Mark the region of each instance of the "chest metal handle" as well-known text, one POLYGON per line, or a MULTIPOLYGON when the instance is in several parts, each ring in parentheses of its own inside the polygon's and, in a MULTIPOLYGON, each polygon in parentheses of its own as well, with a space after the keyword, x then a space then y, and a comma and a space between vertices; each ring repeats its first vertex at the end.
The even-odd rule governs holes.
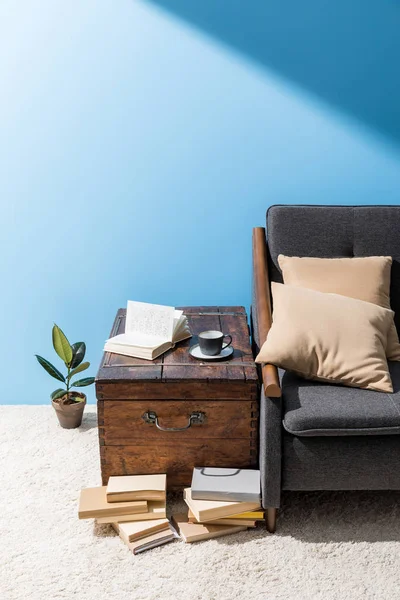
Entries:
POLYGON ((192 412, 189 417, 187 425, 182 427, 164 427, 160 425, 157 414, 153 411, 147 411, 141 416, 145 423, 151 424, 155 424, 157 428, 161 431, 168 432, 175 432, 187 430, 189 428, 194 424, 199 425, 203 424, 205 421, 205 413, 200 411, 196 412, 192 412))

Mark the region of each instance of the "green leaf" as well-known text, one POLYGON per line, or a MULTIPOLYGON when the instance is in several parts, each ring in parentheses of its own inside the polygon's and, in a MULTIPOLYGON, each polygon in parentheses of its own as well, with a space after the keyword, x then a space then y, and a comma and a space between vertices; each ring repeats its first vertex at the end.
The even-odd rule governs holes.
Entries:
POLYGON ((72 387, 83 387, 88 386, 94 383, 95 379, 94 377, 89 377, 79 380, 76 381, 71 384, 72 387))
POLYGON ((51 396, 51 400, 55 400, 59 398, 60 398, 67 393, 66 390, 67 389, 63 389, 59 388, 52 392, 51 396))
POLYGON ((72 360, 70 364, 70 367, 74 369, 75 368, 83 361, 86 351, 86 347, 84 342, 79 342, 72 344, 71 349, 72 347, 73 356, 72 360))
POLYGON ((68 377, 68 379, 70 379, 76 374, 85 370, 90 367, 90 362, 85 362, 83 363, 82 363, 77 367, 71 371, 68 377))
POLYGON ((52 330, 52 339, 54 348, 59 357, 63 360, 67 367, 69 366, 72 360, 73 356, 73 351, 70 345, 68 340, 62 330, 55 324, 52 330))
POLYGON ((85 398, 81 398, 80 396, 73 396, 73 398, 71 399, 75 400, 73 401, 77 403, 84 402, 85 400, 85 398))
POLYGON ((65 383, 65 379, 64 377, 56 367, 55 367, 48 361, 42 357, 38 355, 35 355, 39 363, 49 374, 50 375, 56 379, 65 383))

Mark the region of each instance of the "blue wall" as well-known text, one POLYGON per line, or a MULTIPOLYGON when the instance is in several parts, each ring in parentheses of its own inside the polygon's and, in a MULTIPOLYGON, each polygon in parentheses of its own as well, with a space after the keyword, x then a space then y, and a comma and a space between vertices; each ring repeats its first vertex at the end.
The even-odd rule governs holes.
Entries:
POLYGON ((263 224, 266 207, 272 203, 398 203, 400 196, 400 141, 398 72, 400 11, 397 1, 365 4, 353 3, 360 11, 358 21, 341 1, 336 6, 343 19, 322 9, 319 15, 316 3, 205 1, 68 0, 3 0, 0 7, 0 196, 2 204, 0 313, 2 317, 1 370, 2 403, 47 403, 49 392, 57 386, 34 361, 34 352, 51 358, 51 325, 55 320, 73 341, 86 340, 94 374, 117 307, 125 305, 127 298, 170 304, 250 304, 250 228, 263 224), (252 23, 239 12, 247 6, 252 23))

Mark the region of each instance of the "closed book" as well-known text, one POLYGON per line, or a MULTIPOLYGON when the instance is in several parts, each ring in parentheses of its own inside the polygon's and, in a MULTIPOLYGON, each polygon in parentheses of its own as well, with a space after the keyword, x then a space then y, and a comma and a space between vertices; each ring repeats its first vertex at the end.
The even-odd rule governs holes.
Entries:
POLYGON ((167 530, 154 533, 139 540, 136 540, 132 542, 125 543, 132 552, 135 555, 151 549, 165 544, 171 542, 175 540, 177 536, 169 527, 167 530))
MULTIPOLYGON (((256 520, 242 519, 236 519, 227 517, 229 518, 218 519, 207 523, 218 525, 236 525, 253 528, 256 527, 256 520)), ((188 523, 199 523, 189 509, 188 516, 188 523)))
POLYGON ((158 520, 138 521, 117 523, 119 522, 112 523, 114 528, 124 542, 129 543, 140 539, 161 531, 170 531, 169 523, 169 519, 160 519, 158 520))
POLYGON ((187 522, 195 524, 202 524, 225 525, 232 525, 241 526, 247 528, 256 528, 256 521, 246 520, 238 520, 226 518, 227 519, 219 519, 205 522, 201 523, 194 518, 189 518, 187 522))
POLYGON ((191 490, 191 495, 194 500, 204 500, 248 502, 252 502, 260 504, 261 500, 260 481, 260 470, 201 467, 196 467, 193 471, 191 490))
POLYGON ((253 519, 259 521, 264 521, 265 519, 265 514, 263 510, 257 510, 253 511, 248 511, 239 513, 231 516, 231 518, 238 519, 253 519))
POLYGON ((112 504, 107 502, 106 495, 106 486, 81 489, 78 512, 79 519, 100 518, 113 517, 125 514, 133 514, 146 513, 148 508, 147 502, 143 500, 117 503, 112 504))
POLYGON ((238 513, 246 511, 259 510, 260 508, 260 504, 251 502, 224 502, 216 501, 196 500, 192 499, 190 487, 184 490, 184 500, 195 517, 197 521, 202 522, 213 521, 213 520, 231 516, 238 513))
POLYGON ((106 493, 108 502, 115 502, 141 500, 146 500, 163 501, 166 497, 166 474, 150 474, 147 475, 110 476, 106 493))
POLYGON ((187 543, 188 543, 215 538, 240 532, 248 528, 244 526, 226 525, 217 525, 209 523, 189 523, 187 514, 180 513, 172 516, 172 519, 178 530, 182 539, 187 543))
MULTIPOLYGON (((238 520, 245 520, 264 521, 265 519, 265 515, 264 511, 260 510, 252 511, 244 512, 232 515, 227 518, 238 520)), ((195 518, 193 514, 189 509, 189 517, 191 517, 195 518)))
MULTIPOLYGON (((124 515, 112 515, 96 518, 97 522, 101 524, 109 524, 117 522, 137 521, 141 521, 159 519, 166 519, 166 505, 165 501, 161 502, 149 501, 147 504, 147 511, 143 513, 130 514, 124 515)), ((116 507, 121 503, 110 503, 110 506, 116 507)))

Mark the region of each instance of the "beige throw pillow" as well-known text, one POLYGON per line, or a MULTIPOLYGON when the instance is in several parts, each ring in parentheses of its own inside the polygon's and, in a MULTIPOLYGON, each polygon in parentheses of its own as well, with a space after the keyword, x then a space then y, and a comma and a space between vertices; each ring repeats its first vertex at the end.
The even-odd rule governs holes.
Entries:
POLYGON ((393 319, 393 312, 373 304, 339 295, 320 292, 295 286, 272 283, 273 309, 273 323, 266 340, 256 359, 256 363, 270 363, 285 369, 296 372, 306 378, 385 392, 393 391, 385 353, 388 332, 393 319))
MULTIPOLYGON (((290 257, 279 255, 278 262, 282 272, 284 283, 312 289, 318 291, 338 294, 372 303, 390 310, 390 285, 392 258, 383 256, 328 259, 330 258, 290 257)), ((400 360, 400 346, 396 327, 393 320, 388 336, 388 342, 386 350, 387 357, 391 360, 400 360)))

